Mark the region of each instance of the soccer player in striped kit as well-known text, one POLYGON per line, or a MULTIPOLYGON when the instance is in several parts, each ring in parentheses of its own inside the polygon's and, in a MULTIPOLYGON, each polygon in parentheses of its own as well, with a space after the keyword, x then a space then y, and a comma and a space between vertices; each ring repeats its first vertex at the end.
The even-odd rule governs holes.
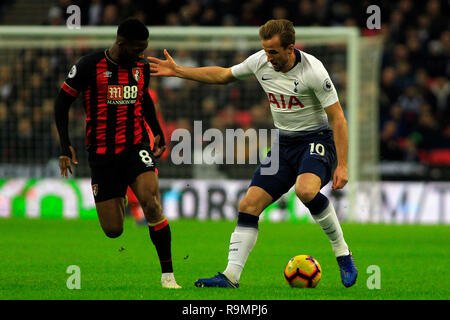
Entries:
POLYGON ((250 56, 243 62, 230 68, 214 67, 191 68, 177 65, 168 52, 164 51, 165 61, 150 56, 152 76, 174 76, 206 83, 225 84, 252 76, 256 78, 268 96, 275 127, 279 129, 279 156, 268 154, 269 162, 262 163, 255 172, 246 194, 240 203, 237 225, 231 236, 229 248, 228 264, 224 272, 211 278, 199 279, 194 283, 198 287, 226 287, 237 288, 246 261, 257 240, 259 216, 265 208, 294 186, 296 194, 329 238, 340 269, 342 283, 346 287, 354 286, 357 276, 357 270, 352 255, 344 239, 343 232, 332 204, 320 191, 332 178, 334 190, 343 188, 348 180, 347 165, 348 143, 347 123, 338 99, 337 93, 323 64, 315 57, 302 51, 295 49, 295 30, 291 21, 283 19, 269 21, 261 27, 259 32, 263 49, 250 56), (278 161, 278 171, 273 175, 263 174, 263 168, 270 167, 273 161, 278 161))
POLYGON ((122 234, 124 217, 124 201, 128 185, 132 188, 142 207, 149 226, 150 237, 157 251, 162 271, 161 283, 164 288, 180 288, 174 277, 171 252, 171 231, 167 220, 162 212, 159 195, 158 178, 155 159, 161 156, 166 148, 164 136, 157 118, 154 104, 149 94, 150 69, 148 61, 144 59, 143 52, 147 48, 149 32, 145 25, 135 18, 129 18, 118 26, 116 41, 110 48, 84 56, 71 69, 55 101, 55 119, 60 139, 61 149, 59 164, 62 177, 66 178, 72 171, 72 164, 78 164, 75 151, 70 142, 68 131, 68 122, 69 108, 79 94, 82 93, 86 117, 86 142, 92 181, 92 188, 101 227, 108 237, 115 238, 122 234), (153 150, 150 148, 149 129, 155 136, 153 150))

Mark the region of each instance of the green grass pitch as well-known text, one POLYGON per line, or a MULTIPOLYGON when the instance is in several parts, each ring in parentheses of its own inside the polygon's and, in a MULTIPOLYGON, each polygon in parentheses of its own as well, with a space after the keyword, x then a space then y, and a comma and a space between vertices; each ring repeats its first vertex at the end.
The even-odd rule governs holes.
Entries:
POLYGON ((0 299, 130 299, 169 300, 285 300, 348 299, 353 300, 450 299, 450 226, 343 224, 345 237, 353 252, 359 272, 357 283, 352 288, 346 288, 341 284, 338 267, 327 238, 316 224, 260 222, 258 241, 248 260, 242 276, 239 289, 197 288, 193 285, 197 278, 214 276, 218 271, 223 271, 227 263, 228 243, 236 222, 180 220, 170 222, 172 233, 172 247, 175 273, 178 283, 184 287, 180 290, 169 290, 160 288, 160 268, 155 250, 149 238, 147 227, 135 225, 132 220, 126 219, 123 236, 115 239, 106 238, 101 230, 98 221, 11 218, 0 220, 0 299), (297 254, 307 254, 316 258, 322 266, 322 278, 316 289, 295 289, 288 286, 283 277, 283 270, 289 259, 297 254), (81 289, 69 290, 65 282, 72 275, 66 272, 69 265, 78 265, 81 271, 81 289), (372 265, 379 266, 381 273, 381 288, 369 290, 367 282, 372 273, 367 273, 367 268, 372 265))

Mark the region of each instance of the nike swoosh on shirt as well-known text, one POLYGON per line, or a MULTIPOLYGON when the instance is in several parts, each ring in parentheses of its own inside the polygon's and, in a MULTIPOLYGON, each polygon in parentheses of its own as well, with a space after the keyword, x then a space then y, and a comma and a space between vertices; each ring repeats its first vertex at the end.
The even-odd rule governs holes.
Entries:
POLYGON ((265 80, 271 80, 273 78, 264 78, 264 76, 260 79, 265 80))

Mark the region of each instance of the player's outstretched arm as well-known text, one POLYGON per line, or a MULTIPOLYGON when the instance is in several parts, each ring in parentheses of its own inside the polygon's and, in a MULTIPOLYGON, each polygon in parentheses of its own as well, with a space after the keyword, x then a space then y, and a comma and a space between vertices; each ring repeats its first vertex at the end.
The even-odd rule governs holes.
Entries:
POLYGON ((162 76, 177 77, 212 84, 226 84, 238 80, 232 75, 231 68, 226 68, 215 66, 194 68, 177 65, 166 49, 165 48, 164 53, 166 60, 162 60, 154 57, 146 57, 150 62, 150 68, 152 76, 162 76))

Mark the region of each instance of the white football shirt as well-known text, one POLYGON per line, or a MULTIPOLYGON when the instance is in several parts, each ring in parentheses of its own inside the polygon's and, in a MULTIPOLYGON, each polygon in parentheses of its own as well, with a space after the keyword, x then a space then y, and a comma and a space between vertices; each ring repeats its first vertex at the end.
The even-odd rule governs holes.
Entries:
POLYGON ((250 56, 240 64, 232 66, 231 70, 234 77, 241 80, 253 75, 255 75, 268 97, 275 127, 279 129, 290 131, 314 131, 329 128, 327 115, 324 109, 338 101, 337 93, 327 71, 321 62, 313 56, 302 51, 298 50, 300 54, 300 60, 292 69, 285 73, 275 71, 271 63, 267 61, 265 50, 261 50, 250 56))

